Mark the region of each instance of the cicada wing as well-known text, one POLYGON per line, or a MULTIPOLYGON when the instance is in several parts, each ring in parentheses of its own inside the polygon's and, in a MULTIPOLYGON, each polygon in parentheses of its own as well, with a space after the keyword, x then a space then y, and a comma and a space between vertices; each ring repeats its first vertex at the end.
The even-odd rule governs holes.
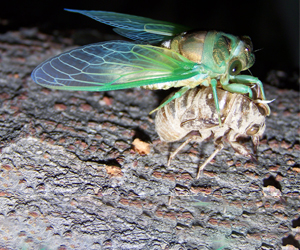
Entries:
MULTIPOLYGON (((144 43, 155 44, 159 43, 167 39, 165 35, 150 33, 149 33, 145 31, 134 31, 118 28, 114 28, 113 30, 120 35, 135 41, 137 41, 142 44, 144 43)), ((170 38, 169 36, 168 39, 170 38)))
POLYGON ((150 45, 142 45, 131 42, 123 41, 109 41, 83 46, 61 54, 42 63, 32 73, 32 77, 35 82, 41 85, 49 88, 69 90, 102 91, 122 89, 166 82, 187 79, 200 73, 196 69, 196 64, 179 54, 171 50, 150 45))
POLYGON ((68 11, 82 14, 94 19, 102 23, 115 27, 115 31, 119 34, 123 36, 140 42, 155 43, 168 39, 182 32, 189 30, 187 27, 175 24, 168 22, 160 21, 142 17, 131 15, 112 12, 100 11, 90 11, 82 10, 64 9, 68 11))

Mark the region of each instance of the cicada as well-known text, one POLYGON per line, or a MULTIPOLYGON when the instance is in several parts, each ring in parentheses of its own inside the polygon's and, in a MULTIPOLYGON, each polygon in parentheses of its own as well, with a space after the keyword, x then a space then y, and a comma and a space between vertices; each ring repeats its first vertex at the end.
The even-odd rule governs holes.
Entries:
MULTIPOLYGON (((213 98, 213 92, 211 88, 203 87, 198 87, 187 91, 184 95, 172 101, 159 110, 156 115, 155 122, 156 130, 161 140, 167 142, 174 142, 186 138, 186 139, 170 156, 168 162, 169 166, 171 161, 190 141, 196 141, 201 142, 211 137, 213 137, 216 148, 214 152, 206 159, 199 169, 197 179, 200 173, 205 167, 224 147, 227 142, 237 153, 250 158, 255 161, 255 155, 239 142, 240 137, 247 137, 251 136, 254 147, 254 153, 256 152, 259 143, 259 139, 263 134, 265 130, 265 119, 270 113, 269 106, 265 103, 258 103, 244 95, 235 93, 231 93, 222 89, 217 89, 220 107, 220 115, 223 126, 219 126, 217 110, 213 98)), ((255 100, 259 100, 262 94, 257 90, 255 100)))
POLYGON ((81 13, 102 23, 115 27, 114 31, 123 36, 135 41, 107 41, 83 46, 61 54, 42 63, 32 72, 32 78, 36 83, 49 88, 67 90, 104 91, 122 89, 134 87, 140 87, 148 89, 168 89, 172 87, 181 88, 154 111, 162 107, 172 100, 181 96, 187 91, 199 85, 211 86, 217 113, 219 114, 219 123, 221 126, 220 110, 217 92, 217 82, 219 81, 223 89, 235 93, 247 94, 253 99, 252 89, 246 83, 256 83, 262 91, 263 100, 265 100, 264 90, 260 80, 253 76, 240 74, 240 72, 249 69, 254 63, 255 59, 250 38, 246 36, 239 37, 216 31, 189 31, 187 27, 167 22, 154 20, 153 19, 118 13, 102 11, 90 11, 65 9, 71 12, 81 13))

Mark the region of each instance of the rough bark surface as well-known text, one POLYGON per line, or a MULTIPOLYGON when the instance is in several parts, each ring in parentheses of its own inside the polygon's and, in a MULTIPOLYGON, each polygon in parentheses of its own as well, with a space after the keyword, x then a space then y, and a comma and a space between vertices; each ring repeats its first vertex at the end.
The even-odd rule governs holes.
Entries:
POLYGON ((37 64, 50 57, 62 52, 71 42, 67 40, 53 41, 52 37, 40 34, 33 30, 24 29, 19 32, 10 32, 0 36, 0 187, 0 247, 7 249, 243 249, 281 249, 289 244, 299 249, 300 229, 300 162, 299 127, 300 123, 299 92, 292 90, 285 90, 265 85, 267 99, 276 99, 270 106, 273 113, 267 119, 267 128, 258 150, 258 163, 253 163, 248 159, 238 156, 228 147, 219 154, 212 163, 208 165, 199 180, 195 178, 199 164, 215 149, 212 142, 190 145, 174 159, 170 167, 166 166, 170 150, 174 150, 179 144, 168 145, 160 142, 154 128, 154 116, 148 116, 149 112, 160 103, 156 92, 137 89, 114 91, 101 93, 56 91, 43 88, 34 83, 29 75, 37 64), (140 155, 132 149, 131 143, 136 137, 152 143, 150 155, 140 155))

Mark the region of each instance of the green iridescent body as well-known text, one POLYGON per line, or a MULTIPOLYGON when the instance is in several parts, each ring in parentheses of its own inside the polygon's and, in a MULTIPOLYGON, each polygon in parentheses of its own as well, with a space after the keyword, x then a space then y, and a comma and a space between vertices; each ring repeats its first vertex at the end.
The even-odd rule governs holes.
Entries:
POLYGON ((64 53, 48 60, 39 65, 32 73, 33 80, 40 85, 50 88, 66 90, 103 91, 122 89, 134 87, 141 87, 149 89, 168 89, 172 87, 180 87, 182 88, 155 110, 159 109, 172 100, 181 96, 188 90, 199 85, 212 87, 217 112, 220 113, 217 91, 218 80, 223 89, 232 92, 247 94, 252 98, 252 91, 249 83, 257 84, 261 90, 263 101, 265 97, 262 84, 258 78, 248 75, 241 75, 240 72, 249 68, 254 64, 254 58, 250 37, 239 37, 221 32, 211 31, 205 31, 187 32, 188 28, 176 24, 135 16, 111 12, 95 11, 67 10, 69 11, 84 14, 100 22, 113 26, 117 33, 128 38, 135 40, 135 42, 121 41, 109 41, 83 46, 64 53))

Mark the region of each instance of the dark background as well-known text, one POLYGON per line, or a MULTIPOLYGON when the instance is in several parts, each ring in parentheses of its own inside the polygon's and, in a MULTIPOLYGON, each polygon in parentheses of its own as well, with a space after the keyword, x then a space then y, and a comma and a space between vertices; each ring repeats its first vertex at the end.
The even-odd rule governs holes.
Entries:
POLYGON ((0 33, 12 30, 17 30, 21 27, 37 27, 41 32, 71 37, 71 32, 82 29, 94 29, 104 33, 113 33, 111 28, 82 15, 63 11, 64 8, 92 10, 101 10, 118 12, 137 15, 181 24, 202 30, 218 30, 237 35, 247 35, 251 37, 254 45, 254 49, 260 50, 256 53, 256 62, 251 69, 253 75, 259 76, 264 82, 270 70, 282 70, 286 72, 298 72, 299 68, 299 0, 293 0, 286 1, 278 0, 252 1, 231 1, 217 0, 213 1, 169 0, 154 0, 150 1, 130 0, 122 1, 118 0, 94 1, 90 0, 84 1, 41 1, 35 0, 31 1, 9 1, 0 7, 0 33))

